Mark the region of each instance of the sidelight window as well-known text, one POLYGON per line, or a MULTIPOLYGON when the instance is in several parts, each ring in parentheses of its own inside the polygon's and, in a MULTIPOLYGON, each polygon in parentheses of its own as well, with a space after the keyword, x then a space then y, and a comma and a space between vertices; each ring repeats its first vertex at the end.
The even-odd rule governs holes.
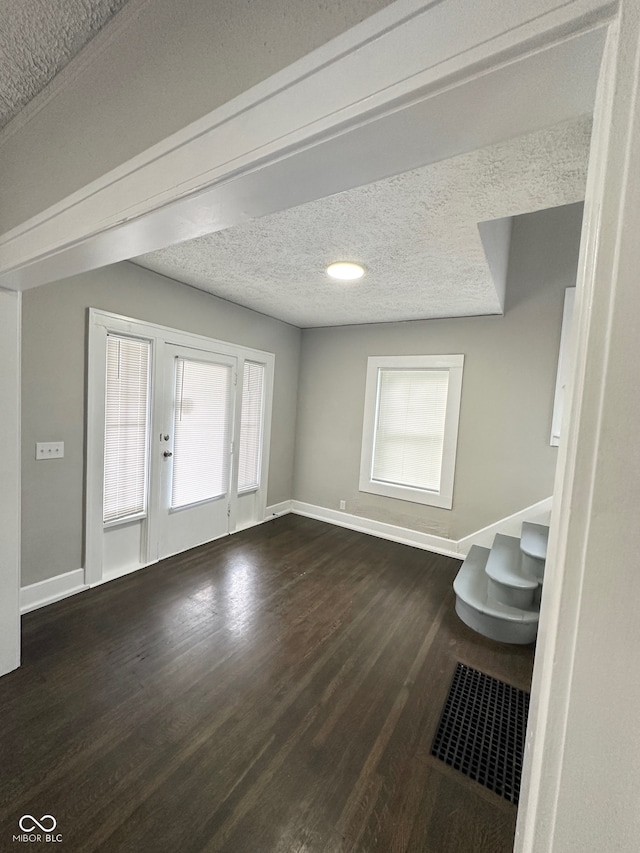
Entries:
POLYGON ((265 369, 263 364, 245 361, 243 375, 242 406, 239 446, 238 492, 252 491, 260 487, 260 463, 262 451, 262 431, 264 407, 264 389, 265 369))
POLYGON ((147 507, 147 469, 149 430, 150 345, 148 341, 108 334, 107 341, 105 411, 103 522, 113 522, 145 516, 147 507))

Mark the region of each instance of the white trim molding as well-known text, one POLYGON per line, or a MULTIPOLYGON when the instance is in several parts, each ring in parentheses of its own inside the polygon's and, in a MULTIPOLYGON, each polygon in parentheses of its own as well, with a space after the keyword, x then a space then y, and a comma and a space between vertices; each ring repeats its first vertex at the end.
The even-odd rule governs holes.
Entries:
POLYGON ((317 506, 293 500, 292 505, 292 513, 326 522, 360 532, 452 557, 459 557, 455 547, 455 541, 445 538, 351 514, 340 511, 317 506))
POLYGON ((553 499, 549 497, 458 540, 442 537, 348 513, 293 500, 291 506, 290 512, 389 540, 460 559, 464 558, 473 544, 491 545, 495 534, 519 535, 522 521, 534 521, 540 523, 547 523, 553 499))
POLYGON ((0 586, 2 593, 0 600, 0 676, 10 672, 20 666, 20 631, 19 608, 20 562, 21 490, 21 295, 0 290, 0 400, 0 426, 3 438, 3 453, 0 459, 0 553, 0 586))
POLYGON ((293 500, 287 500, 266 507, 265 514, 265 521, 275 517, 291 513, 293 500))
POLYGON ((573 321, 576 287, 570 287, 565 290, 562 325, 561 330, 558 365, 554 398, 550 442, 551 446, 559 447, 563 416, 565 395, 570 382, 571 368, 570 356, 571 350, 571 336, 573 328, 573 321))
POLYGON ((557 853, 568 850, 638 850, 639 831, 636 791, 640 782, 637 709, 640 694, 636 678, 630 678, 639 642, 637 554, 640 542, 637 524, 639 453, 636 429, 640 410, 635 370, 629 367, 636 349, 640 310, 637 296, 638 234, 640 223, 640 5, 637 0, 619 0, 617 21, 609 28, 594 116, 577 281, 574 327, 570 348, 574 367, 567 392, 554 491, 555 495, 532 687, 514 851, 518 853, 557 853))
POLYGON ((53 603, 88 589, 89 587, 85 582, 85 574, 83 569, 78 569, 21 587, 20 593, 20 613, 24 614, 53 603))

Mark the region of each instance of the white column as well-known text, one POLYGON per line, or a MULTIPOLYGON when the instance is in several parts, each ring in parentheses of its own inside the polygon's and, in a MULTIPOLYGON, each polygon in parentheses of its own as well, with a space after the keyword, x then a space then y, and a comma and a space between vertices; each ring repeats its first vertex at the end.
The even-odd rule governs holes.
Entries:
POLYGON ((2 452, 0 456, 0 676, 18 667, 20 662, 20 626, 19 603, 20 571, 20 318, 21 294, 0 290, 0 434, 2 438, 2 452))

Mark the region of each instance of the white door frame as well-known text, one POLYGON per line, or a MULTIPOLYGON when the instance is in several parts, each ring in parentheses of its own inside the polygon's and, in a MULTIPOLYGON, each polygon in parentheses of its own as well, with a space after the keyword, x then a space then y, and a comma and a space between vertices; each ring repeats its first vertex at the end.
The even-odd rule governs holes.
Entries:
POLYGON ((0 675, 4 675, 20 665, 20 614, 19 601, 20 579, 20 508, 21 502, 20 479, 21 452, 20 429, 20 366, 21 294, 0 290, 0 426, 3 442, 3 452, 0 457, 0 570, 0 675))
MULTIPOLYGON (((211 218, 203 217, 200 234, 297 201, 283 191, 287 163, 310 162, 323 145, 334 145, 373 120, 418 100, 435 102, 433 95, 475 83, 525 55, 533 57, 547 47, 568 45, 572 33, 588 33, 610 21, 605 69, 616 80, 615 88, 606 74, 596 124, 580 268, 582 296, 578 295, 576 350, 578 369, 571 397, 571 416, 559 466, 560 495, 553 522, 550 559, 536 663, 523 792, 516 841, 517 853, 543 853, 569 848, 559 834, 568 819, 557 807, 559 796, 572 798, 562 783, 580 785, 580 765, 565 763, 568 720, 575 709, 576 653, 588 615, 582 590, 592 580, 599 555, 594 500, 600 497, 594 475, 600 459, 627 452, 635 462, 638 455, 622 425, 615 454, 601 433, 609 393, 624 413, 610 371, 617 363, 617 332, 626 343, 620 312, 626 305, 639 265, 633 241, 638 230, 640 141, 638 55, 640 33, 638 0, 568 0, 486 0, 471 4, 457 0, 436 3, 400 1, 193 126, 64 201, 1 238, 0 284, 17 290, 120 259, 124 251, 135 255, 175 238, 170 225, 175 212, 187 215, 180 239, 195 236, 203 199, 215 202, 211 218), (601 118, 612 111, 613 136, 601 118), (213 164, 206 172, 200 165, 207 160, 213 164), (216 147, 223 157, 210 160, 216 147), (376 49, 385 57, 376 62, 376 49)), ((574 826, 576 833, 589 831, 599 814, 589 798, 582 811, 584 827, 574 826)), ((611 811, 609 832, 622 832, 620 814, 611 811)), ((308 177, 300 201, 318 191, 317 182, 308 177)), ((3 554, 16 564, 16 542, 3 545, 3 554)), ((15 431, 16 415, 4 419, 15 431)), ((597 706, 584 710, 599 719, 597 706)), ((599 849, 585 844, 571 849, 599 849)), ((616 540, 606 542, 616 551, 616 540)))
MULTIPOLYGON (((244 360, 255 361, 265 365, 265 396, 263 436, 262 476, 257 496, 259 519, 264 519, 268 486, 268 474, 275 358, 274 354, 139 320, 92 308, 89 312, 87 410, 85 584, 94 586, 114 577, 105 575, 103 563, 104 415, 106 340, 108 331, 151 341, 151 426, 163 424, 163 395, 157 390, 164 387, 162 352, 166 343, 205 353, 215 352, 237 358, 237 381, 241 390, 244 360)), ((144 529, 140 568, 158 562, 159 516, 161 482, 159 466, 153 464, 153 452, 149 475, 149 507, 144 529)), ((238 456, 234 454, 229 488, 237 490, 238 456)), ((236 531, 235 503, 232 500, 228 531, 236 531)), ((236 393, 235 423, 240 424, 241 393, 236 393)))
POLYGON ((635 671, 635 657, 640 640, 636 603, 640 588, 638 580, 640 451, 637 433, 640 411, 635 363, 640 315, 638 289, 640 210, 640 3, 636 0, 621 0, 618 17, 609 28, 595 109, 576 295, 575 334, 572 342, 574 370, 567 396, 569 407, 566 435, 560 445, 541 618, 534 673, 522 792, 514 850, 518 853, 546 853, 557 850, 637 850, 640 826, 636 792, 639 785, 637 708, 640 696, 637 679, 626 674, 635 671))

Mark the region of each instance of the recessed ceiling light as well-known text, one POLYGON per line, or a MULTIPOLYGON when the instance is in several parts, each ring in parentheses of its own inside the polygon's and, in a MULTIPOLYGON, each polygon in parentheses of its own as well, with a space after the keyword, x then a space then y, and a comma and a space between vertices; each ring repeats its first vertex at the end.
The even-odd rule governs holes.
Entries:
POLYGON ((359 279, 363 276, 365 271, 363 266, 358 263, 343 261, 330 264, 326 269, 327 274, 332 278, 344 281, 350 281, 359 279))

